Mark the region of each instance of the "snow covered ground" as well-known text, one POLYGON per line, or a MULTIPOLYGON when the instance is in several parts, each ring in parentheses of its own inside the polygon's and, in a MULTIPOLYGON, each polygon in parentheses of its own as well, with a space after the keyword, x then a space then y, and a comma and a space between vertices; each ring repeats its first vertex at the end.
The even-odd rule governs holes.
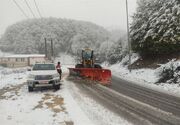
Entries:
MULTIPOLYGON (((84 125, 85 122, 86 124, 87 125, 94 125, 88 118, 74 100, 66 86, 68 82, 63 80, 63 84, 60 90, 55 92, 52 90, 46 90, 40 91, 40 90, 30 93, 28 91, 26 83, 25 83, 28 72, 23 69, 11 69, 1 68, 1 72, 0 91, 0 118, 1 124, 6 125, 33 125, 84 125)), ((63 67, 64 71, 67 67, 63 67)), ((67 75, 66 72, 63 74, 67 75)))
MULTIPOLYGON (((127 66, 125 66, 122 64, 128 60, 128 57, 125 57, 120 63, 110 66, 105 66, 111 69, 113 74, 114 75, 121 78, 136 84, 139 84, 146 87, 163 92, 177 96, 179 96, 180 98, 180 84, 173 84, 163 83, 155 84, 155 82, 157 82, 159 78, 158 74, 162 67, 155 69, 151 69, 145 68, 143 69, 131 70, 131 73, 128 69, 127 66)), ((138 59, 138 55, 134 54, 132 58, 132 62, 136 61, 138 59)), ((162 66, 164 66, 163 64, 162 66)), ((180 61, 179 62, 180 64, 180 61)))
POLYGON ((0 67, 0 88, 12 86, 19 85, 17 84, 22 83, 26 81, 27 71, 26 73, 27 68, 20 68, 12 69, 0 67))
POLYGON ((86 95, 80 92, 73 83, 66 80, 68 73, 68 67, 72 67, 74 65, 68 65, 74 63, 73 59, 68 56, 62 56, 56 61, 61 61, 62 65, 63 75, 62 85, 60 91, 54 91, 50 89, 44 90, 39 90, 29 93, 27 87, 26 82, 26 78, 28 74, 27 68, 20 68, 12 69, 0 67, 0 120, 2 125, 62 125, 132 125, 125 120, 108 110, 86 95), (65 61, 66 62, 70 63, 65 65, 65 61))
POLYGON ((22 69, 9 69, 1 68, 0 93, 0 118, 1 124, 6 125, 33 125, 65 125, 68 123, 73 123, 70 118, 64 106, 63 91, 64 93, 63 88, 61 91, 53 92, 52 90, 42 91, 36 91, 32 93, 29 93, 25 81, 26 81, 26 77, 28 73, 26 70, 22 69))

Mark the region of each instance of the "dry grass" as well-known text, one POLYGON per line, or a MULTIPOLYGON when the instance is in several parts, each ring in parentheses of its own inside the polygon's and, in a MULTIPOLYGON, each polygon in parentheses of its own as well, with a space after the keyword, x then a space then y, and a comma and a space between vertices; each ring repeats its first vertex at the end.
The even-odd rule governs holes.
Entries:
POLYGON ((42 98, 38 103, 38 105, 34 107, 34 110, 40 108, 44 108, 46 107, 55 113, 54 115, 55 117, 57 113, 61 112, 65 112, 65 108, 63 107, 64 103, 64 99, 63 98, 56 95, 50 94, 44 94, 44 98, 43 96, 42 98))
POLYGON ((16 96, 14 95, 19 96, 21 96, 19 94, 19 90, 26 84, 24 83, 22 84, 21 84, 14 86, 9 87, 5 87, 1 89, 0 90, 0 100, 3 99, 8 99, 13 98, 14 101, 16 99, 12 97, 16 96), (4 95, 8 92, 10 92, 15 93, 8 96, 4 95))

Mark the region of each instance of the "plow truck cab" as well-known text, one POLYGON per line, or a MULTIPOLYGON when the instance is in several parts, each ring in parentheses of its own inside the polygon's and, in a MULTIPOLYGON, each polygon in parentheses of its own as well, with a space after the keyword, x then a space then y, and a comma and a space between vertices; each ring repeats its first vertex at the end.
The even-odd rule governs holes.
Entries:
POLYGON ((81 51, 81 59, 80 63, 75 65, 75 68, 69 68, 69 72, 70 76, 76 76, 87 79, 94 81, 103 85, 110 85, 111 83, 111 71, 108 69, 103 69, 99 64, 95 64, 94 51, 88 48, 86 48, 81 51))

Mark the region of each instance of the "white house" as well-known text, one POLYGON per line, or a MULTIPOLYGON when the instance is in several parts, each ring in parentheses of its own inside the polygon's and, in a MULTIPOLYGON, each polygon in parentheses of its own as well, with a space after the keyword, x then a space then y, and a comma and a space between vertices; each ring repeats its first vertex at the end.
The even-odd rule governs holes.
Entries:
POLYGON ((41 63, 46 61, 45 55, 38 54, 34 54, 28 55, 22 54, 24 55, 12 55, 8 56, 0 57, 0 65, 4 65, 3 66, 14 68, 12 67, 21 67, 30 66, 36 63, 41 63))

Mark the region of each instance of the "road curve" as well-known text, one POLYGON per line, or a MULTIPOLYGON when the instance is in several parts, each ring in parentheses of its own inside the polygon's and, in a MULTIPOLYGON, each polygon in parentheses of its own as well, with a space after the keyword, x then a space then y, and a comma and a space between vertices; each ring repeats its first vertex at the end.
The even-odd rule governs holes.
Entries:
POLYGON ((117 77, 113 76, 112 81, 112 86, 110 88, 122 94, 137 100, 144 103, 148 104, 152 106, 160 109, 167 112, 171 113, 176 116, 180 117, 180 98, 169 95, 165 93, 159 92, 145 87, 135 84, 132 83, 124 80, 117 77))

